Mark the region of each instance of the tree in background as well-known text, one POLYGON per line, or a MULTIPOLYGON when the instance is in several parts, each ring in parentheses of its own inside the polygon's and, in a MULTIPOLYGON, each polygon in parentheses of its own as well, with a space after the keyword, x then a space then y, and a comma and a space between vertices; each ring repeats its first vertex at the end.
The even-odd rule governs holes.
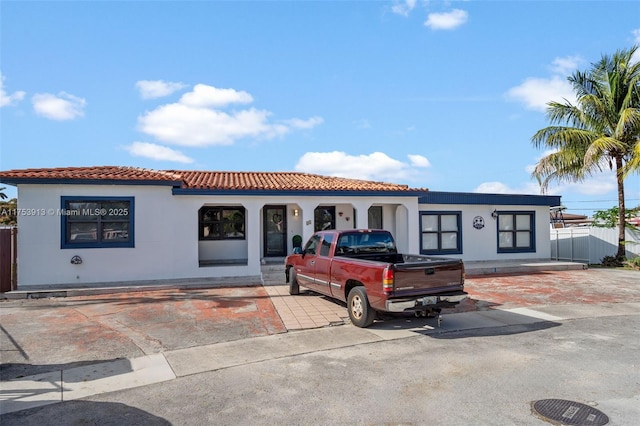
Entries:
POLYGON ((0 200, 4 200, 4 199, 8 198, 6 194, 5 195, 4 190, 7 188, 5 187, 0 187, 0 200))
MULTIPOLYGON (((606 210, 599 210, 594 213, 592 225, 596 227, 605 228, 613 228, 618 226, 619 216, 619 208, 615 206, 606 210)), ((625 216, 626 227, 638 230, 638 227, 631 223, 630 220, 636 218, 640 213, 640 206, 630 209, 626 209, 625 216)))
POLYGON ((615 170, 618 190, 618 245, 616 258, 621 259, 625 257, 625 223, 626 214, 624 194, 624 180, 628 173, 640 172, 640 63, 632 59, 639 46, 635 46, 627 50, 618 51, 612 56, 605 55, 586 72, 578 71, 568 78, 576 94, 576 106, 567 100, 563 103, 549 102, 547 110, 547 116, 552 125, 536 132, 530 141, 538 148, 553 149, 552 153, 542 158, 535 167, 532 174, 538 181, 544 194, 551 182, 578 182, 607 169, 615 170))
POLYGON ((6 201, 0 201, 0 225, 8 225, 17 226, 17 201, 16 197, 6 201))

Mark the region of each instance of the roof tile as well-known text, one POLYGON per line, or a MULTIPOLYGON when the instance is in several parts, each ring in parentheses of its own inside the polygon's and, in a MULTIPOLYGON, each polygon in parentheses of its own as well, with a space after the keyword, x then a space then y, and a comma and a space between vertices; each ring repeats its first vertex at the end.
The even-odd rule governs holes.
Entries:
POLYGON ((134 167, 116 166, 98 166, 96 167, 78 167, 56 168, 25 169, 4 171, 0 172, 0 179, 8 181, 12 179, 55 179, 84 180, 105 180, 142 181, 181 181, 180 175, 172 172, 154 170, 134 167))
POLYGON ((176 182, 186 189, 211 190, 278 190, 301 191, 370 191, 381 192, 426 191, 426 189, 413 189, 405 185, 381 182, 325 176, 296 172, 249 172, 156 170, 133 167, 115 166, 97 166, 95 167, 74 167, 12 170, 0 172, 0 180, 5 182, 31 180, 76 180, 80 181, 93 180, 125 181, 129 182, 142 181, 176 182))

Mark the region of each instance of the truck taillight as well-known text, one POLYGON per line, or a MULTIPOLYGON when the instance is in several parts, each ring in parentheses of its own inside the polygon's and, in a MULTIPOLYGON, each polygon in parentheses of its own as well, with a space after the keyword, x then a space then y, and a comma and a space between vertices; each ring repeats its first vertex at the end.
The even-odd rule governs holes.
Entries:
POLYGON ((388 267, 384 269, 382 279, 382 286, 383 292, 388 293, 389 293, 393 292, 394 284, 394 273, 393 269, 389 269, 388 267))

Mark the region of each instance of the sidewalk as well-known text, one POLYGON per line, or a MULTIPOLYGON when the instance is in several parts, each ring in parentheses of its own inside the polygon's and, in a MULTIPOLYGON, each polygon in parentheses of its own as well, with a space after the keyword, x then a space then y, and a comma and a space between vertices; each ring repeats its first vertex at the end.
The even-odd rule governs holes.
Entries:
POLYGON ((622 303, 595 306, 573 305, 558 307, 521 308, 449 314, 441 327, 437 327, 435 319, 409 318, 400 323, 380 322, 367 329, 362 329, 351 326, 306 330, 294 333, 273 335, 176 350, 154 355, 116 361, 20 378, 2 383, 0 414, 13 412, 54 403, 73 400, 93 395, 158 383, 190 375, 314 352, 423 335, 437 337, 465 330, 537 325, 542 328, 557 326, 563 321, 601 316, 640 315, 640 303, 622 303))
POLYGON ((312 293, 290 296, 285 286, 216 288, 183 290, 177 289, 64 298, 0 301, 2 363, 1 412, 19 410, 31 404, 41 405, 109 391, 118 386, 133 387, 229 366, 327 349, 376 341, 409 337, 417 334, 440 335, 464 329, 540 323, 552 326, 568 319, 604 315, 637 315, 640 302, 640 272, 592 269, 588 270, 544 271, 523 275, 481 275, 468 277, 466 288, 471 297, 456 309, 444 312, 443 328, 438 328, 435 319, 404 317, 377 322, 365 331, 349 325, 345 305, 312 293))

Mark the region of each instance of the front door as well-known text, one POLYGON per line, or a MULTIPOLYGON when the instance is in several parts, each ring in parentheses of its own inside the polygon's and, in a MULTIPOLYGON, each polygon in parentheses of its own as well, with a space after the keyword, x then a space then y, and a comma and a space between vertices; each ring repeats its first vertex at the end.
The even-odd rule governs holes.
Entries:
POLYGON ((265 257, 276 257, 285 256, 287 248, 286 233, 286 206, 265 206, 263 209, 263 217, 264 235, 263 252, 265 257))

